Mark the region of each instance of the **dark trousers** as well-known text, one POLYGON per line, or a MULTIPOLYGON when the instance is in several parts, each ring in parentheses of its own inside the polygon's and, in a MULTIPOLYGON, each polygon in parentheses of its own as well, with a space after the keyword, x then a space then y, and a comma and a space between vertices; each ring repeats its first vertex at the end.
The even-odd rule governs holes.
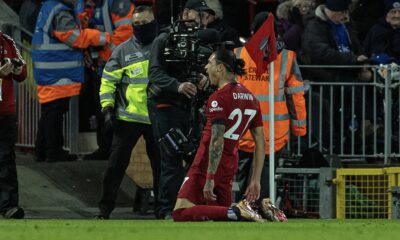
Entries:
MULTIPOLYGON (((236 180, 238 183, 240 191, 240 195, 236 198, 236 202, 240 201, 244 194, 250 180, 252 172, 253 153, 243 152, 245 151, 239 151, 239 160, 238 169, 236 177, 236 180)), ((265 155, 264 163, 262 171, 260 183, 261 185, 260 196, 259 201, 269 196, 269 155, 265 155)), ((281 151, 282 150, 278 150, 275 154, 275 168, 276 168, 281 151)))
POLYGON ((139 123, 123 121, 118 121, 118 123, 114 130, 113 141, 111 149, 111 153, 103 181, 103 190, 101 198, 99 202, 99 208, 102 215, 108 216, 114 209, 118 191, 126 170, 129 164, 132 150, 141 136, 144 137, 146 144, 146 150, 151 164, 153 176, 153 181, 155 197, 157 197, 159 179, 160 169, 160 155, 155 143, 151 126, 152 125, 139 123))
MULTIPOLYGON (((185 170, 183 166, 183 161, 181 156, 170 155, 160 150, 164 154, 161 154, 161 166, 160 181, 158 201, 159 205, 159 217, 163 219, 166 215, 171 214, 176 202, 177 195, 185 175, 185 170)), ((184 134, 188 135, 190 128, 190 110, 172 106, 161 108, 157 108, 155 102, 150 99, 148 102, 149 115, 151 120, 155 138, 157 141, 163 136, 172 128, 179 128, 184 134)))
POLYGON ((15 145, 17 129, 16 120, 15 116, 9 115, 11 116, 0 116, 0 213, 5 211, 10 208, 18 206, 18 186, 16 166, 15 159, 16 158, 14 149, 15 145))
POLYGON ((47 103, 41 104, 41 112, 36 139, 36 153, 38 157, 53 157, 63 153, 62 148, 64 144, 63 129, 63 115, 68 111, 69 107, 69 102, 70 98, 62 98, 47 103))
POLYGON ((96 133, 96 138, 98 146, 101 151, 108 152, 110 151, 112 143, 113 131, 105 127, 104 117, 101 111, 100 97, 99 95, 101 83, 101 76, 99 76, 97 72, 87 68, 86 72, 87 80, 84 84, 81 91, 82 95, 80 97, 80 104, 82 107, 81 112, 80 112, 85 119, 84 121, 84 125, 88 123, 91 116, 95 114, 97 122, 96 133))
POLYGON ((101 111, 100 99, 99 95, 101 83, 101 77, 96 74, 97 73, 92 73, 93 94, 94 104, 95 102, 96 116, 98 125, 96 130, 96 134, 97 142, 99 149, 103 150, 106 152, 110 151, 112 144, 113 135, 113 131, 105 127, 105 123, 104 116, 101 111))

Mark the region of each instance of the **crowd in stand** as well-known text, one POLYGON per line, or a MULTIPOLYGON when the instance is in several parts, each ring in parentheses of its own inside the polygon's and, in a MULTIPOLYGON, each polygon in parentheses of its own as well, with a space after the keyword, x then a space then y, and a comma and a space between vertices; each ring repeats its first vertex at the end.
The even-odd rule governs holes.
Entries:
MULTIPOLYGON (((370 57, 374 54, 380 54, 385 53, 397 63, 399 60, 399 53, 398 46, 394 42, 399 38, 398 27, 398 10, 392 10, 396 8, 396 1, 351 0, 346 3, 337 3, 326 0, 279 0, 279 4, 274 14, 277 18, 278 24, 277 30, 283 39, 288 49, 294 51, 299 55, 304 53, 310 54, 303 42, 308 42, 307 34, 314 26, 307 27, 312 19, 316 18, 326 22, 336 22, 330 17, 326 18, 325 7, 328 2, 328 12, 338 12, 343 14, 341 21, 335 23, 346 23, 346 27, 350 33, 354 32, 354 35, 350 35, 352 39, 351 43, 353 46, 355 55, 363 55, 370 57)), ((24 27, 33 31, 32 21, 26 21, 35 17, 39 11, 40 0, 27 0, 25 1, 5 1, 17 11, 20 11, 21 22, 24 27)), ((159 11, 159 15, 169 15, 168 9, 159 11)), ((162 5, 162 1, 154 1, 161 6, 169 6, 166 4, 162 5)), ((221 15, 217 13, 217 19, 222 19, 221 15)), ((216 21, 212 25, 218 25, 220 21, 216 21)))
MULTIPOLYGON (((108 219, 115 206, 116 195, 129 161, 130 151, 140 136, 144 135, 152 167, 156 199, 155 214, 157 218, 167 219, 172 217, 177 195, 185 175, 185 169, 175 154, 166 154, 161 146, 153 147, 171 128, 179 127, 185 133, 190 132, 190 100, 205 83, 201 81, 197 86, 189 81, 179 79, 184 77, 178 73, 182 66, 166 66, 162 57, 167 41, 169 28, 168 24, 158 22, 151 9, 152 1, 108 0, 50 0, 44 1, 26 0, 19 6, 13 8, 19 10, 22 27, 34 32, 32 43, 32 55, 35 79, 38 86, 38 97, 42 108, 36 142, 36 160, 40 162, 70 161, 78 158, 63 150, 63 116, 68 110, 70 97, 81 95, 81 113, 87 123, 93 114, 96 119, 98 149, 84 159, 108 159, 109 163, 103 183, 103 194, 99 204, 100 213, 96 217, 102 219, 108 219), (32 25, 31 18, 37 18, 36 25, 32 25)), ((286 51, 279 50, 277 64, 291 67, 279 69, 288 79, 282 79, 286 95, 280 121, 286 121, 283 128, 287 130, 290 126, 297 136, 306 135, 304 93, 307 89, 303 85, 302 74, 315 82, 351 82, 372 80, 371 70, 366 68, 346 70, 316 68, 300 73, 297 62, 307 65, 362 65, 372 63, 400 63, 400 0, 377 1, 373 0, 289 0, 280 2, 275 13, 275 28, 278 43, 284 43, 286 51)), ((237 55, 243 54, 237 30, 225 21, 221 3, 217 0, 187 0, 181 14, 183 19, 193 20, 192 24, 216 31, 221 41, 232 41, 237 55)), ((14 200, 13 205, 1 206, 3 215, 12 218, 22 218, 23 213, 14 200)), ((243 158, 250 158, 247 153, 254 151, 254 141, 242 143, 243 158)), ((261 182, 264 198, 268 193, 268 175, 261 182)), ((288 141, 285 130, 282 144, 274 149, 277 154, 288 141)), ((232 217, 240 219, 241 209, 230 209, 232 217)), ((229 66, 223 71, 230 72, 229 66)), ((247 168, 245 175, 251 174, 247 168)), ((264 13, 263 22, 268 14, 264 13)), ((280 78, 277 74, 278 87, 280 78)), ((269 154, 266 150, 266 160, 269 154)))

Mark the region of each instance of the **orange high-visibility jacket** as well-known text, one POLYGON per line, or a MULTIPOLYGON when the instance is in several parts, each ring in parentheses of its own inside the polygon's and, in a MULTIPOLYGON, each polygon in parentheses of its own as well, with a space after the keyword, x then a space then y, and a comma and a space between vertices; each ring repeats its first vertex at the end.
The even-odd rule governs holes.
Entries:
MULTIPOLYGON (((284 49, 278 54, 277 58, 274 62, 274 107, 275 125, 274 134, 275 138, 274 151, 276 152, 285 146, 289 138, 289 128, 295 136, 304 136, 306 133, 306 107, 304 93, 307 89, 309 85, 304 85, 294 51, 284 49)), ((236 57, 242 58, 245 62, 246 75, 237 77, 238 81, 245 86, 256 96, 260 103, 263 119, 266 144, 266 155, 269 155, 269 74, 269 70, 260 76, 256 76, 256 65, 247 52, 245 47, 235 49, 236 57)), ((242 137, 239 143, 239 149, 246 152, 253 152, 255 144, 248 130, 242 137)))
POLYGON ((92 21, 95 29, 99 29, 100 31, 104 31, 109 33, 111 37, 111 42, 107 45, 102 48, 98 53, 93 50, 92 55, 93 59, 98 57, 105 62, 107 62, 111 55, 114 48, 127 40, 132 37, 133 33, 132 19, 134 8, 134 6, 130 0, 103 0, 100 6, 97 2, 94 11, 94 15, 92 21))
POLYGON ((52 0, 43 2, 36 25, 32 43, 32 57, 34 65, 34 74, 38 87, 38 97, 41 104, 56 100, 57 99, 79 95, 81 84, 84 80, 84 76, 83 71, 84 67, 82 50, 90 46, 104 46, 110 42, 110 34, 93 29, 81 29, 71 6, 67 5, 60 0, 52 0))

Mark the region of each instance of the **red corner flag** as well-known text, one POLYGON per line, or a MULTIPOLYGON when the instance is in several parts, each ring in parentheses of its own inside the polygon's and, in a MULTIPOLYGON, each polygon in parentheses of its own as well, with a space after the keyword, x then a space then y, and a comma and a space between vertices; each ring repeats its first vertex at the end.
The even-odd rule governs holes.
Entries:
POLYGON ((274 29, 274 17, 270 12, 268 18, 251 38, 248 43, 244 46, 256 65, 257 70, 256 71, 256 75, 259 76, 266 72, 267 67, 269 63, 275 60, 277 56, 276 43, 276 39, 274 29))

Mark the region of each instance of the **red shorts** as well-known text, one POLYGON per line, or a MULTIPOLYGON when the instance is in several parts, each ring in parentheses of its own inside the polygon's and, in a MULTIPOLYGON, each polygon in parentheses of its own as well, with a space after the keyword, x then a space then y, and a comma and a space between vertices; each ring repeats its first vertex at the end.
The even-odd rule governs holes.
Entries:
POLYGON ((230 207, 232 202, 232 177, 228 178, 221 179, 216 176, 215 181, 214 193, 217 197, 216 201, 212 201, 212 202, 205 200, 203 193, 203 189, 205 184, 206 179, 206 175, 201 173, 197 173, 191 174, 185 177, 184 181, 178 194, 178 198, 185 198, 192 202, 193 204, 198 205, 210 205, 219 206, 230 207))

